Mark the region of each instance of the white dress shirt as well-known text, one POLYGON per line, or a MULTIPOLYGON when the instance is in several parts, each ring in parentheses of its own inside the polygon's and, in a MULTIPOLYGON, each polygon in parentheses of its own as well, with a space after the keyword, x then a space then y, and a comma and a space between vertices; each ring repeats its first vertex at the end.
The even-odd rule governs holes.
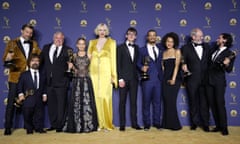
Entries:
POLYGON ((200 60, 202 59, 203 51, 203 47, 200 45, 196 46, 195 47, 193 43, 193 45, 195 50, 200 60))
POLYGON ((127 45, 130 43, 127 41, 126 40, 126 44, 128 48, 132 61, 134 60, 134 47, 132 46, 127 45))
MULTIPOLYGON (((57 46, 54 44, 52 44, 49 51, 49 56, 51 63, 53 63, 53 59, 54 53, 56 49, 57 46)), ((59 56, 60 52, 61 52, 62 46, 58 46, 57 58, 59 56)))
POLYGON ((24 43, 25 39, 22 37, 20 37, 20 40, 24 50, 24 53, 26 57, 26 59, 28 59, 30 48, 30 44, 28 43, 24 43))
POLYGON ((157 46, 155 45, 150 45, 148 42, 147 46, 148 52, 151 58, 155 61, 156 59, 154 55, 153 48, 153 46, 156 52, 157 58, 159 54, 159 50, 157 46))

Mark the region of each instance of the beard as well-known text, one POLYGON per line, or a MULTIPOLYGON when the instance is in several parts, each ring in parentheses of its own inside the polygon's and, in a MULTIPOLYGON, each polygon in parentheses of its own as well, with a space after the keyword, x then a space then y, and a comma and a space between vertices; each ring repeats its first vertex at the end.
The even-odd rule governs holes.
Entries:
POLYGON ((39 64, 32 64, 31 68, 34 69, 38 69, 39 68, 39 64))

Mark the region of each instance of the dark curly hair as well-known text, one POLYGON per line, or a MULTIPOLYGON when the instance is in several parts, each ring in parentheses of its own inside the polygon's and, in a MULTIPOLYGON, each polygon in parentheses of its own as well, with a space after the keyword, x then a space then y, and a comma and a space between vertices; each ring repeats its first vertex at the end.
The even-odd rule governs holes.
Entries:
POLYGON ((174 42, 173 48, 176 48, 174 49, 178 48, 179 44, 179 39, 178 35, 174 32, 170 32, 170 33, 165 34, 162 39, 161 43, 164 48, 167 48, 166 44, 167 38, 172 38, 174 42))
POLYGON ((233 39, 231 35, 227 33, 221 33, 221 34, 224 40, 225 38, 226 41, 224 45, 225 46, 228 48, 231 48, 233 46, 232 42, 233 44, 233 39))

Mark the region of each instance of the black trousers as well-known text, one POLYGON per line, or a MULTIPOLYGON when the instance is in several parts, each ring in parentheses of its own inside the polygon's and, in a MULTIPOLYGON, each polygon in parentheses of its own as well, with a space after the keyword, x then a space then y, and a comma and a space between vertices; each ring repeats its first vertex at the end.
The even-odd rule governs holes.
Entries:
POLYGON ((65 119, 66 112, 67 96, 67 92, 68 88, 62 87, 47 87, 48 103, 48 111, 51 127, 58 129, 62 129, 65 119))
POLYGON ((138 81, 136 80, 133 80, 129 81, 125 81, 125 87, 123 88, 119 88, 119 94, 120 98, 119 105, 120 123, 121 128, 122 127, 125 127, 126 119, 126 106, 127 96, 129 93, 130 103, 130 109, 131 123, 132 127, 136 127, 138 125, 137 118, 137 95, 138 81))
POLYGON ((207 96, 206 87, 205 85, 201 85, 200 83, 196 82, 188 82, 187 85, 186 90, 187 88, 187 93, 189 100, 190 118, 191 126, 195 125, 198 126, 209 126, 209 105, 207 100, 207 96))
POLYGON ((15 99, 17 96, 17 83, 8 82, 10 83, 8 83, 9 85, 8 100, 5 113, 5 129, 11 129, 13 125, 13 119, 15 112, 15 107, 14 105, 15 99))

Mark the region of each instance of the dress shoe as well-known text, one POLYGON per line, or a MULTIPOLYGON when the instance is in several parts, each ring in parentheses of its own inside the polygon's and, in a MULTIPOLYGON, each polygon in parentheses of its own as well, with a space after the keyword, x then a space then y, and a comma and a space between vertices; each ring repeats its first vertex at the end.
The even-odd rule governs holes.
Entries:
POLYGON ((202 127, 203 131, 208 132, 209 132, 209 127, 208 126, 204 126, 202 127))
POLYGON ((31 130, 27 129, 26 132, 26 134, 33 134, 33 130, 31 130))
POLYGON ((150 127, 149 126, 145 126, 144 129, 144 131, 149 131, 150 129, 150 127))
POLYGON ((226 128, 224 128, 221 132, 223 136, 229 135, 228 129, 226 128))
POLYGON ((36 132, 41 133, 46 133, 46 131, 42 129, 38 129, 37 131, 36 129, 36 132))
POLYGON ((197 126, 195 125, 191 125, 190 130, 196 130, 197 126))
POLYGON ((62 132, 64 131, 61 129, 56 129, 56 131, 57 133, 62 132))
POLYGON ((212 129, 211 132, 219 132, 220 130, 220 128, 216 127, 212 129))
POLYGON ((120 127, 119 130, 121 131, 125 131, 125 127, 120 127))
POLYGON ((154 125, 152 126, 159 130, 160 128, 161 130, 161 126, 159 125, 154 125))
POLYGON ((5 135, 11 135, 11 129, 7 129, 9 128, 5 129, 4 134, 5 135))
POLYGON ((52 127, 51 127, 46 130, 48 131, 52 131, 56 129, 52 127))
POLYGON ((137 125, 138 126, 134 126, 131 128, 138 130, 142 130, 142 128, 141 127, 137 125))

